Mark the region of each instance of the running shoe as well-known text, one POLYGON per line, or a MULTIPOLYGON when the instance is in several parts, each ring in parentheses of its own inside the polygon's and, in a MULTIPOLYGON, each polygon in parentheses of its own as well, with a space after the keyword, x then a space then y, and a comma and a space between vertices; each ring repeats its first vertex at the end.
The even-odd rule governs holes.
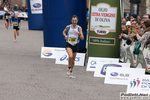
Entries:
POLYGON ((70 77, 71 78, 75 78, 75 76, 73 76, 73 72, 70 72, 69 78, 70 77))
POLYGON ((17 42, 17 40, 14 40, 14 42, 17 42))
POLYGON ((70 74, 70 69, 68 67, 67 72, 68 77, 70 74))

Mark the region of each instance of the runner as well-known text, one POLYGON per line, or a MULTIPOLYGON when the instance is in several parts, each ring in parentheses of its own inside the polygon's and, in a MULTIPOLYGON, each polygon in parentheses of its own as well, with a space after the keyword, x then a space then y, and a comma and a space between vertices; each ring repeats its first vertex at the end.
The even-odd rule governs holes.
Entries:
POLYGON ((9 20, 10 14, 8 13, 8 9, 7 11, 3 17, 4 20, 5 18, 5 24, 7 31, 8 29, 9 24, 9 20))
POLYGON ((12 24, 12 19, 13 13, 10 8, 8 13, 12 16, 9 17, 10 29, 12 24))
POLYGON ((12 18, 12 20, 13 24, 12 24, 14 32, 14 40, 15 38, 14 42, 17 42, 16 37, 16 33, 18 37, 19 35, 19 31, 21 24, 21 22, 17 15, 17 14, 14 15, 16 16, 12 18))
POLYGON ((73 75, 73 71, 72 73, 73 69, 75 60, 77 52, 79 48, 78 42, 79 44, 80 39, 83 40, 84 40, 84 37, 82 32, 82 28, 78 25, 77 26, 78 21, 78 17, 75 15, 73 15, 71 19, 72 24, 67 26, 66 27, 63 32, 63 34, 66 40, 66 50, 69 56, 68 62, 68 66, 67 73, 68 74, 70 78, 75 78, 73 75), (66 34, 67 32, 67 36, 66 34))

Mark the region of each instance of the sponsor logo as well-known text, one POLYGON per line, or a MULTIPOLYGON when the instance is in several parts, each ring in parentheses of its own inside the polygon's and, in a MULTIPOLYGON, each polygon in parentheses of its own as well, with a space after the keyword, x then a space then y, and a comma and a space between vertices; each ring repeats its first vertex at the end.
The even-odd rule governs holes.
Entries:
POLYGON ((96 61, 92 60, 94 61, 91 61, 91 65, 96 65, 96 61))
POLYGON ((117 72, 113 72, 112 71, 111 76, 118 76, 118 73, 117 72))
POLYGON ((130 88, 135 88, 137 86, 138 87, 140 83, 140 81, 138 77, 137 79, 133 79, 133 81, 130 81, 130 88))
POLYGON ((97 67, 93 65, 96 65, 96 61, 93 60, 89 63, 93 66, 90 66, 90 68, 95 68, 97 67))
POLYGON ((128 80, 128 77, 131 75, 122 73, 113 72, 109 75, 113 76, 109 79, 120 80, 128 80), (117 76, 119 77, 116 77, 117 76))
POLYGON ((123 77, 129 77, 131 75, 127 74, 120 73, 120 76, 123 77))
POLYGON ((52 52, 50 49, 44 49, 42 53, 44 56, 49 57, 54 54, 52 52))
POLYGON ((101 35, 107 35, 109 33, 109 29, 107 29, 111 27, 109 26, 104 26, 98 25, 94 27, 95 31, 96 34, 101 35))
POLYGON ((33 7, 36 8, 40 8, 41 6, 41 4, 40 3, 37 3, 33 4, 33 7))
POLYGON ((150 53, 146 52, 146 56, 145 59, 147 70, 150 70, 150 61, 149 54, 150 53))
MULTIPOLYGON (((68 58, 67 55, 65 55, 59 59, 61 60, 59 61, 62 61, 67 60, 68 62, 68 58)), ((80 57, 76 57, 75 60, 76 61, 78 61, 76 62, 80 61, 80 57)))
POLYGON ((121 65, 113 64, 105 64, 104 66, 103 64, 102 70, 101 68, 100 74, 105 75, 106 75, 107 67, 123 67, 121 65))
POLYGON ((67 57, 67 55, 65 55, 59 59, 61 60, 59 61, 64 61, 67 57))

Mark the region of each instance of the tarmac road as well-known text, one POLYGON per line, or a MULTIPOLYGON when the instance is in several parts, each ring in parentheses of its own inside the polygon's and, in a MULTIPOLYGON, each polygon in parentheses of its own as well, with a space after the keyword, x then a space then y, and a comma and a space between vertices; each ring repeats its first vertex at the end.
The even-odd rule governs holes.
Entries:
POLYGON ((0 100, 120 100, 120 92, 126 92, 126 90, 127 86, 116 85, 112 85, 104 84, 104 78, 94 78, 93 76, 94 72, 86 72, 86 67, 75 66, 74 71, 74 75, 77 77, 74 79, 70 79, 66 74, 66 72, 67 66, 63 65, 55 65, 55 60, 51 59, 42 59, 40 58, 41 48, 43 45, 43 31, 32 31, 28 30, 28 22, 26 21, 22 21, 22 24, 19 37, 17 37, 17 43, 14 43, 13 33, 13 29, 11 29, 5 30, 4 24, 4 20, 0 20, 0 100))

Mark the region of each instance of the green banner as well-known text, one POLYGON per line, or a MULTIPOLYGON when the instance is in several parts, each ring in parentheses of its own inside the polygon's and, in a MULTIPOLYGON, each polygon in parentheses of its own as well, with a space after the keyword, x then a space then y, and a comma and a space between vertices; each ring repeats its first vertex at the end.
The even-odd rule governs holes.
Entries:
POLYGON ((120 6, 122 2, 120 1, 122 0, 90 0, 90 9, 89 16, 88 41, 88 57, 104 57, 115 58, 119 58, 120 42, 118 38, 121 32, 121 11, 120 6))

